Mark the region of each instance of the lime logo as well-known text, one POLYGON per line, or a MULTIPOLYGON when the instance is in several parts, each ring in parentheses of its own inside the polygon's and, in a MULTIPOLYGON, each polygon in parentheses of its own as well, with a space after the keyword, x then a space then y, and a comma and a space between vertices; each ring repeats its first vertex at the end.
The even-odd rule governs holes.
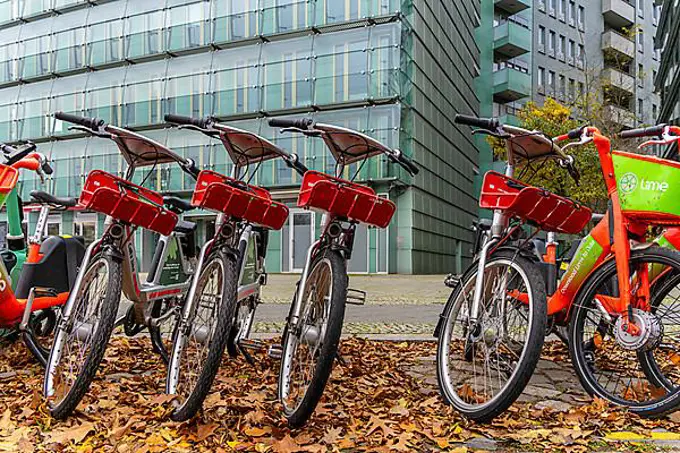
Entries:
POLYGON ((638 184, 638 179, 636 174, 630 172, 623 175, 619 181, 619 188, 623 193, 628 194, 632 192, 637 188, 638 184))

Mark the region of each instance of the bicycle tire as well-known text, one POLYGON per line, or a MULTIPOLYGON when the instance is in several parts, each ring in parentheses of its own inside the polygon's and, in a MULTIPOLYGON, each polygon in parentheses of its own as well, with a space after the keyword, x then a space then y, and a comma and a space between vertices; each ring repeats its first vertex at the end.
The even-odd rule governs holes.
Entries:
POLYGON ((531 318, 529 329, 522 353, 513 373, 501 391, 486 403, 477 407, 472 407, 461 400, 447 378, 449 371, 449 339, 452 326, 452 316, 457 317, 462 302, 456 303, 465 288, 476 280, 477 270, 477 262, 473 263, 449 297, 443 312, 437 346, 436 361, 437 376, 440 392, 446 403, 452 406, 467 418, 482 423, 488 423, 509 408, 521 394, 531 378, 539 361, 544 340, 547 322, 545 281, 543 275, 533 262, 513 251, 499 250, 487 259, 486 269, 498 263, 514 263, 523 271, 525 283, 532 295, 529 302, 531 318))
MULTIPOLYGON (((200 409, 209 392, 218 371, 229 336, 233 319, 237 296, 238 276, 236 258, 218 249, 205 264, 199 279, 200 282, 204 272, 211 266, 214 261, 222 261, 223 277, 221 304, 216 311, 216 322, 213 329, 214 333, 210 340, 208 353, 196 383, 184 401, 172 411, 170 418, 177 422, 188 420, 195 416, 200 409)), ((182 358, 181 350, 173 346, 173 351, 168 369, 181 366, 179 362, 182 358)), ((179 337, 183 329, 178 321, 175 330, 173 345, 176 341, 186 341, 179 337)), ((198 287, 195 294, 199 294, 198 287)))
MULTIPOLYGON (((290 348, 296 347, 299 342, 294 343, 297 337, 289 326, 285 327, 283 342, 281 363, 278 386, 278 396, 284 407, 284 414, 291 428, 297 428, 302 426, 309 420, 322 396, 336 358, 341 335, 345 312, 348 283, 348 278, 346 268, 346 262, 339 252, 332 250, 326 250, 311 263, 309 275, 313 275, 315 268, 324 262, 331 268, 331 291, 329 315, 321 347, 311 380, 302 398, 297 406, 291 409, 286 407, 284 400, 284 384, 290 371, 286 364, 290 355, 294 353, 290 348)), ((306 287, 312 283, 308 277, 306 287)), ((299 288, 305 295, 306 288, 299 288)))
MULTIPOLYGON (((105 353, 114 326, 117 310, 121 296, 122 286, 122 263, 110 254, 104 253, 93 256, 84 275, 83 282, 89 273, 101 259, 108 264, 108 281, 106 287, 106 294, 101 304, 99 326, 93 334, 94 338, 91 349, 85 358, 83 367, 72 386, 61 401, 54 406, 50 405, 49 409, 52 416, 56 419, 63 419, 69 416, 76 408, 88 390, 98 370, 105 353)), ((57 328, 57 334, 51 350, 46 369, 44 391, 48 396, 47 381, 48 376, 59 364, 53 364, 53 354, 55 354, 55 346, 61 342, 59 337, 65 334, 62 317, 57 328)), ((88 288, 80 287, 79 294, 88 288)), ((81 299, 75 299, 75 304, 81 299)))
MULTIPOLYGON (((616 263, 614 259, 610 259, 593 271, 583 285, 574 302, 571 317, 569 336, 569 352, 574 369, 584 390, 592 396, 596 396, 609 401, 617 405, 626 407, 630 411, 644 417, 651 418, 661 417, 675 411, 680 405, 680 387, 668 390, 664 397, 649 402, 632 404, 622 398, 626 396, 618 397, 609 393, 599 383, 593 372, 586 356, 586 349, 582 340, 584 332, 584 325, 588 312, 588 300, 593 298, 593 294, 597 294, 599 285, 616 276, 616 263)), ((675 267, 680 272, 680 254, 675 251, 655 246, 645 249, 631 251, 630 258, 631 267, 636 261, 644 263, 650 261, 675 267)))

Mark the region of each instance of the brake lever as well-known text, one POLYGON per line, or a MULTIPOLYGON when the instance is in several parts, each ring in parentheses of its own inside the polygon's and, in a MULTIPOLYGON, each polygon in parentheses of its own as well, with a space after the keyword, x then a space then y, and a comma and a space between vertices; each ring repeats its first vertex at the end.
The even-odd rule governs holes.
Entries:
POLYGON ((292 127, 285 127, 287 128, 282 128, 281 127, 280 132, 285 133, 291 132, 295 133, 299 133, 309 137, 317 137, 321 136, 322 131, 314 130, 301 129, 292 127))
POLYGON ((506 133, 494 132, 487 129, 475 129, 472 131, 472 135, 488 135, 499 139, 506 140, 511 139, 512 135, 506 133))
POLYGON ((89 135, 101 138, 111 139, 113 138, 113 134, 107 132, 103 132, 95 131, 89 128, 82 126, 79 125, 69 126, 68 130, 76 130, 84 132, 89 135))
POLYGON ((640 150, 646 147, 656 145, 668 145, 680 141, 680 136, 676 136, 668 134, 669 133, 664 132, 659 139, 653 140, 649 140, 639 145, 637 149, 640 150))

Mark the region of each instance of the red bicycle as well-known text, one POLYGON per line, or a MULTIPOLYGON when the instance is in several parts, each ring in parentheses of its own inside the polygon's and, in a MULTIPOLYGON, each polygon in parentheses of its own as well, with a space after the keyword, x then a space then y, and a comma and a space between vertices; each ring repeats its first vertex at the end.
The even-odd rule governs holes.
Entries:
POLYGON ((356 224, 361 223, 381 228, 388 226, 396 208, 395 204, 379 196, 370 188, 339 177, 347 165, 383 154, 414 176, 420 169, 399 150, 392 150, 374 139, 350 129, 314 122, 310 119, 289 120, 273 119, 268 123, 274 127, 282 127, 284 132, 302 133, 306 136, 322 138, 336 160, 337 177, 314 171, 307 171, 304 175, 297 206, 323 212, 321 237, 308 248, 305 266, 298 284, 283 333, 278 393, 290 426, 299 427, 309 419, 321 397, 337 356, 346 303, 364 304, 365 292, 348 289, 347 263, 352 253, 356 224))
MULTIPOLYGON (((78 265, 84 254, 84 246, 77 238, 45 237, 45 229, 51 206, 63 208, 75 206, 76 199, 57 198, 43 191, 31 191, 32 202, 42 204, 34 234, 29 238, 27 247, 23 236, 14 239, 21 240, 21 245, 5 253, 0 261, 0 328, 20 333, 27 347, 39 362, 45 367, 52 333, 55 325, 59 308, 65 303, 74 281, 78 265), (18 274, 14 288, 10 279, 9 266, 13 275, 18 274), (27 257, 23 263, 20 255, 27 257)), ((10 222, 20 223, 20 203, 17 195, 10 196, 18 183, 19 168, 36 172, 42 181, 52 170, 44 155, 33 151, 37 148, 30 142, 18 149, 7 145, 0 145, 6 158, 5 164, 0 164, 0 207, 8 202, 8 215, 10 222)))

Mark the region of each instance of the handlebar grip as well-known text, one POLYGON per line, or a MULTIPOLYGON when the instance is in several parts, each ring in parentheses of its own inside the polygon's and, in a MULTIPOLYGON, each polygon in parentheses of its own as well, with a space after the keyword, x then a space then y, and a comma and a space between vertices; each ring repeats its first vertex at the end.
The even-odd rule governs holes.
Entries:
MULTIPOLYGON (((198 169, 194 160, 190 158, 188 158, 186 164, 182 164, 181 167, 184 171, 190 175, 196 180, 198 179, 200 173, 200 169, 198 169)), ((166 122, 167 120, 167 115, 166 117, 166 122)))
POLYGON ((54 117, 60 120, 83 126, 97 132, 98 128, 104 124, 105 124, 105 121, 97 118, 88 118, 59 111, 54 114, 54 117))
POLYGON ((399 163, 413 176, 417 175, 418 174, 420 169, 419 168, 412 159, 411 159, 402 153, 401 153, 398 159, 399 163))
POLYGON ((42 163, 42 170, 44 174, 49 175, 53 174, 53 169, 51 165, 50 165, 48 161, 46 161, 42 163))
POLYGON ((271 127, 290 128, 294 128, 303 130, 307 130, 313 123, 313 120, 309 118, 292 119, 273 118, 269 120, 269 124, 271 127))
POLYGON ((495 118, 480 118, 461 114, 457 114, 454 118, 454 123, 458 124, 471 126, 489 130, 494 130, 500 127, 501 123, 495 118))
POLYGON ((209 118, 196 118, 179 115, 173 114, 166 114, 164 118, 166 122, 181 125, 192 125, 202 129, 206 129, 208 124, 210 120, 209 118))
POLYGON ((580 138, 583 133, 584 129, 587 126, 583 126, 576 128, 569 131, 566 135, 567 135, 568 139, 572 140, 576 140, 580 138))
POLYGON ((619 134, 619 137, 625 139, 631 138, 654 137, 658 137, 662 135, 665 128, 667 124, 663 124, 659 125, 646 128, 635 129, 623 131, 619 134))

